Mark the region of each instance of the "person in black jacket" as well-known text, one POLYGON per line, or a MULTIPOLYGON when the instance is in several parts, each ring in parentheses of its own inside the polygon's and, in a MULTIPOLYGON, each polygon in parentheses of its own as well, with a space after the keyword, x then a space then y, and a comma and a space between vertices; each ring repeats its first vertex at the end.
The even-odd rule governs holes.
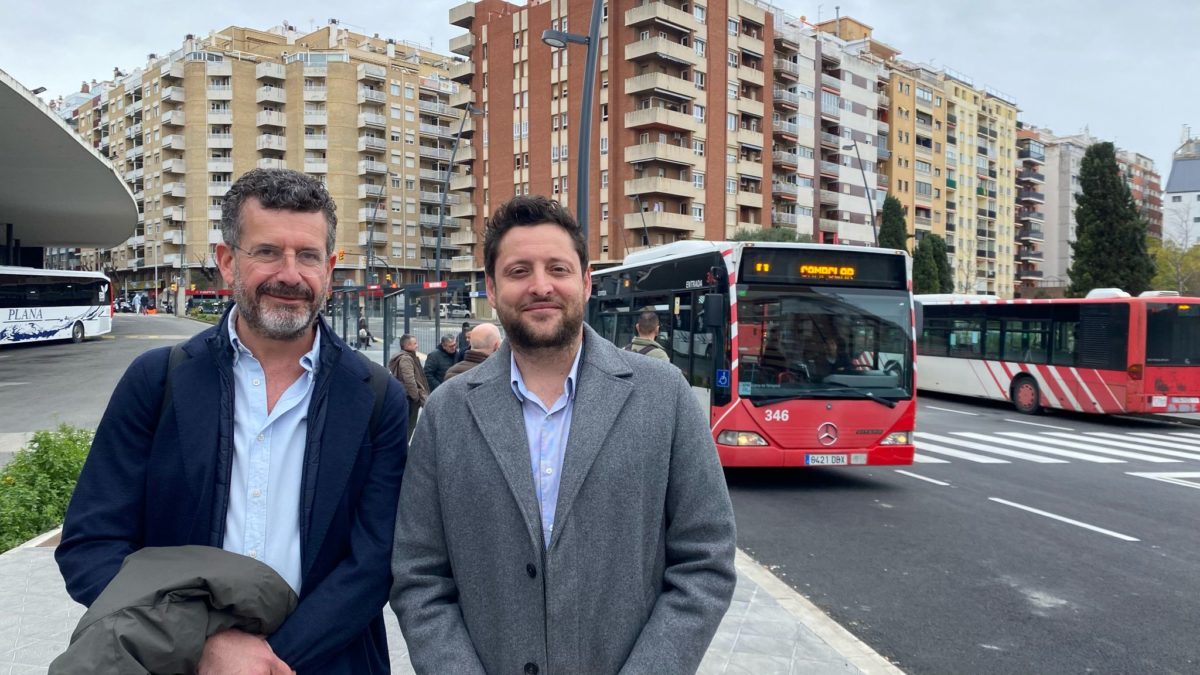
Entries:
POLYGON ((463 361, 467 352, 471 347, 469 336, 472 329, 469 322, 463 322, 461 330, 457 338, 457 348, 455 358, 455 364, 463 361))
POLYGON ((441 339, 439 347, 431 352, 426 358, 424 370, 431 392, 435 390, 443 381, 447 370, 454 365, 457 346, 456 338, 451 334, 446 334, 441 339))

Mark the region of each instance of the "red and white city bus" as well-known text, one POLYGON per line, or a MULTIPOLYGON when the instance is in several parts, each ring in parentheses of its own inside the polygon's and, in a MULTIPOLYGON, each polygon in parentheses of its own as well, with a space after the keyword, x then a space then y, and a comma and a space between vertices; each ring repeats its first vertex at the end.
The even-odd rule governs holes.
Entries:
POLYGON ((747 242, 685 241, 635 252, 622 265, 594 272, 588 322, 602 336, 623 348, 631 342, 639 313, 646 307, 654 308, 660 320, 659 342, 688 381, 709 414, 711 428, 723 466, 814 466, 911 464, 913 460, 914 391, 914 319, 910 289, 911 260, 905 252, 849 246, 747 242))
POLYGON ((1020 412, 1035 413, 1044 408, 1103 414, 1147 414, 1200 411, 1200 298, 1171 297, 1152 292, 1139 297, 1105 289, 1082 299, 1006 300, 977 296, 916 296, 923 319, 918 344, 921 390, 1010 401, 1020 412))

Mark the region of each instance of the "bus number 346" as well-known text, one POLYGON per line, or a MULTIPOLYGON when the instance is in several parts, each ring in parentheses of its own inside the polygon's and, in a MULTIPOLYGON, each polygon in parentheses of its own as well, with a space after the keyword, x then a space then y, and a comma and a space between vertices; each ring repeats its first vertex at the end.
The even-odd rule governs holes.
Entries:
POLYGON ((787 422, 789 418, 789 410, 784 409, 765 410, 765 421, 770 422, 787 422))

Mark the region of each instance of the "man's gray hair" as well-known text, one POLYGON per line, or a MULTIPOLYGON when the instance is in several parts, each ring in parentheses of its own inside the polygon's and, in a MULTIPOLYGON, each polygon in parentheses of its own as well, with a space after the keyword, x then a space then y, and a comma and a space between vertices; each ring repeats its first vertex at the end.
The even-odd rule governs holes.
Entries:
POLYGON ((441 344, 444 345, 457 342, 457 335, 450 333, 452 334, 444 334, 441 339, 441 344))
POLYGON ((263 208, 310 213, 322 212, 327 223, 326 254, 332 253, 335 245, 337 220, 335 203, 321 182, 304 173, 287 169, 254 169, 240 176, 225 195, 222 204, 221 232, 224 243, 231 247, 240 245, 242 207, 247 199, 252 198, 258 201, 263 208))

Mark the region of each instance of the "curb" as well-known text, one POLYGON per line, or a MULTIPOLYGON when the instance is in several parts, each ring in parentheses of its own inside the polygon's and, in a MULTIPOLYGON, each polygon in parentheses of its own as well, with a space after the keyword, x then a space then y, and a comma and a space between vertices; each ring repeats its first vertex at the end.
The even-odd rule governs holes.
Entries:
POLYGON ((809 600, 786 584, 758 562, 739 548, 735 560, 737 570, 744 574, 775 599, 783 608, 864 674, 887 673, 891 675, 903 675, 903 671, 889 661, 828 616, 809 600))

